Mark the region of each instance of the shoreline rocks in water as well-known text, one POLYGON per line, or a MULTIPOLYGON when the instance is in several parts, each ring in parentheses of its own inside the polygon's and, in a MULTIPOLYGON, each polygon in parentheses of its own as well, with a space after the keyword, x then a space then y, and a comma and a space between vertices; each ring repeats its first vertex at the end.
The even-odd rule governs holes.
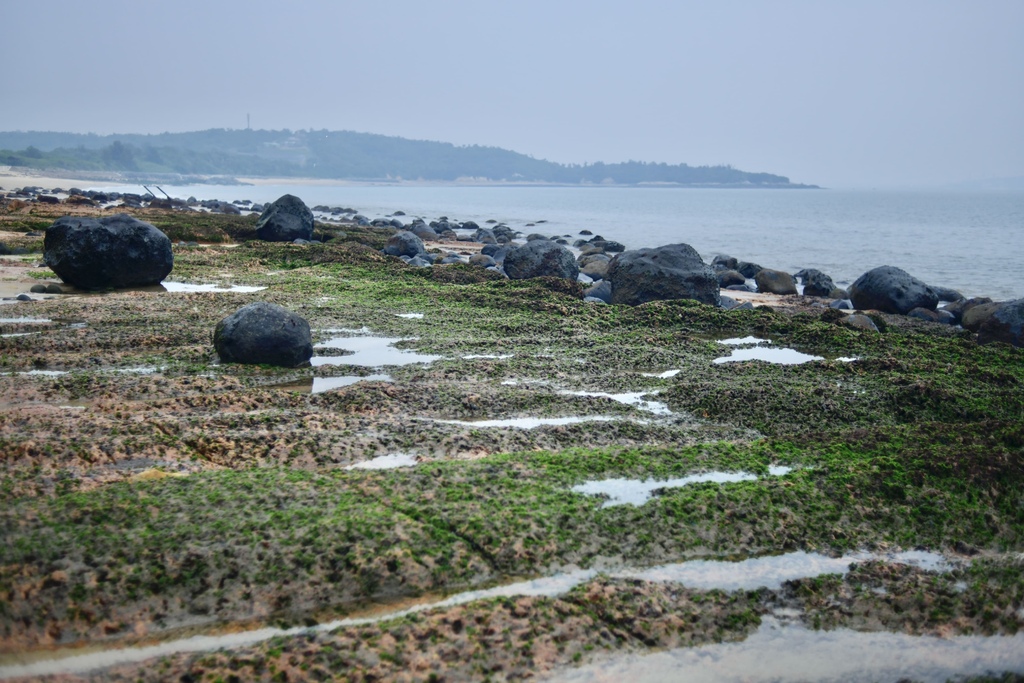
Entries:
POLYGON ((98 219, 68 216, 59 219, 46 230, 44 241, 44 263, 65 282, 85 290, 133 287, 159 284, 173 269, 173 254, 169 238, 154 226, 126 214, 118 214, 98 219))

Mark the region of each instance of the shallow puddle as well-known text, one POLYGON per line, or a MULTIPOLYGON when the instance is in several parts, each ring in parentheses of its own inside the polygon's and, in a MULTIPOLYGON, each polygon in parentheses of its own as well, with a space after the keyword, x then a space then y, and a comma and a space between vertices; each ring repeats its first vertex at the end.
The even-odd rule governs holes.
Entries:
POLYGON ((383 374, 374 374, 365 376, 314 377, 281 384, 271 385, 271 387, 293 392, 316 394, 351 385, 361 382, 392 382, 393 378, 389 375, 383 374))
POLYGON ((717 358, 712 362, 718 364, 756 360, 775 364, 794 365, 825 359, 823 357, 806 354, 787 348, 775 348, 760 346, 755 346, 747 348, 738 348, 733 350, 729 356, 717 358))
MULTIPOLYGON (((267 628, 224 634, 177 639, 146 647, 126 648, 87 652, 77 649, 4 656, 3 661, 20 663, 0 665, 0 678, 76 673, 178 653, 245 647, 279 636, 287 636, 310 632, 326 632, 340 628, 378 622, 430 609, 444 608, 495 597, 543 596, 556 597, 597 576, 597 570, 589 569, 562 573, 487 589, 462 592, 438 601, 425 603, 406 609, 329 622, 311 628, 299 627, 289 629, 267 628)), ((737 562, 697 560, 644 569, 625 570, 614 573, 614 577, 658 581, 680 581, 694 589, 753 590, 762 586, 778 588, 786 580, 816 576, 822 573, 846 573, 851 562, 874 558, 896 562, 930 562, 937 567, 943 563, 942 556, 932 553, 877 555, 862 553, 835 558, 801 552, 755 558, 737 562)), ((593 680, 601 671, 595 667, 619 666, 642 659, 647 663, 658 663, 648 657, 624 656, 567 673, 587 676, 565 680, 593 680)), ((620 676, 595 680, 681 680, 672 668, 665 670, 672 675, 667 678, 649 678, 640 674, 631 679, 620 676)), ((766 629, 763 625, 760 631, 743 643, 710 647, 731 647, 760 642, 756 638, 766 629)), ((695 648, 660 654, 693 653, 707 648, 695 648)), ((807 632, 818 637, 841 633, 841 630, 824 633, 807 632)), ((771 654, 758 649, 758 658, 771 654)), ((868 634, 892 638, 895 634, 868 634)), ((797 658, 802 657, 799 647, 793 654, 797 658)), ((729 658, 714 656, 715 661, 729 658)), ((993 643, 999 639, 981 639, 993 643)))
POLYGON ((488 354, 472 354, 468 355, 464 355, 460 358, 467 360, 485 359, 500 360, 509 359, 514 357, 514 354, 502 354, 498 355, 488 354))
POLYGON ((396 314, 396 317, 407 319, 424 319, 424 313, 402 313, 400 314, 396 314))
POLYGON ((757 345, 764 344, 770 344, 772 340, 758 338, 752 336, 748 336, 743 338, 731 338, 716 340, 721 344, 735 346, 757 345))
MULTIPOLYGON (((650 500, 654 491, 669 488, 675 488, 698 483, 731 483, 756 480, 758 476, 745 472, 708 472, 667 480, 648 480, 613 478, 586 482, 572 487, 571 491, 588 495, 598 495, 610 497, 601 508, 625 505, 641 506, 650 500)), ((792 468, 781 466, 769 467, 769 476, 782 476, 790 472, 792 468)))
POLYGON ((605 416, 576 416, 572 417, 548 418, 529 417, 492 420, 461 421, 457 420, 433 420, 434 422, 476 428, 507 428, 530 429, 546 426, 561 426, 592 421, 604 422, 613 421, 619 418, 605 416))
POLYGON ((345 469, 350 470, 356 469, 373 470, 382 470, 416 466, 418 463, 415 456, 410 454, 397 453, 375 457, 370 460, 347 466, 345 469))
POLYGON ((798 624, 787 624, 774 617, 766 617, 757 631, 744 641, 675 649, 646 655, 631 654, 613 655, 576 669, 556 673, 544 680, 569 682, 672 681, 731 683, 809 681, 842 681, 859 682, 909 680, 939 683, 962 676, 979 676, 992 672, 1024 672, 1024 633, 1008 636, 957 636, 944 638, 885 632, 864 633, 846 629, 815 631, 798 624))
POLYGON ((50 323, 54 321, 50 319, 23 317, 7 317, 5 318, 0 318, 0 324, 22 324, 45 323, 50 323))
POLYGON ((338 337, 327 340, 314 346, 315 349, 336 349, 350 351, 350 355, 334 356, 315 356, 310 361, 313 366, 332 365, 351 365, 365 367, 400 366, 418 363, 429 363, 441 359, 443 356, 423 354, 413 351, 396 349, 393 345, 402 341, 412 341, 407 338, 391 338, 367 336, 358 337, 338 337))
POLYGON ((674 415, 665 403, 649 400, 643 397, 657 395, 658 391, 633 392, 614 394, 599 392, 576 391, 562 390, 558 394, 588 397, 605 398, 661 416, 669 416, 674 415))
POLYGON ((231 292, 238 293, 251 293, 267 289, 266 287, 256 286, 249 286, 235 285, 224 287, 213 284, 200 284, 166 281, 161 283, 162 287, 168 292, 175 293, 198 293, 202 292, 225 293, 231 292))
POLYGON ((641 373, 643 376, 664 379, 666 379, 674 377, 680 373, 682 369, 672 369, 659 373, 641 373))

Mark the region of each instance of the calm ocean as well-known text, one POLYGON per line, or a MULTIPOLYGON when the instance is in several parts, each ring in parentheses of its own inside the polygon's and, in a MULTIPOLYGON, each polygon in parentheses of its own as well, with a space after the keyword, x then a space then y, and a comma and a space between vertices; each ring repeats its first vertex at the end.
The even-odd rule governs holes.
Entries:
MULTIPOLYGON (((576 236, 584 228, 635 249, 685 241, 709 260, 719 253, 791 272, 807 267, 819 268, 844 287, 866 271, 880 265, 898 266, 930 284, 952 287, 969 296, 988 296, 999 299, 1024 297, 1024 192, 685 189, 681 188, 322 185, 198 186, 162 187, 173 196, 206 199, 271 201, 288 192, 301 197, 307 204, 351 207, 373 219, 400 210, 406 212, 404 223, 419 215, 428 221, 443 216, 462 221, 495 219, 523 232, 576 236)), ((141 188, 118 188, 139 193, 141 188)))

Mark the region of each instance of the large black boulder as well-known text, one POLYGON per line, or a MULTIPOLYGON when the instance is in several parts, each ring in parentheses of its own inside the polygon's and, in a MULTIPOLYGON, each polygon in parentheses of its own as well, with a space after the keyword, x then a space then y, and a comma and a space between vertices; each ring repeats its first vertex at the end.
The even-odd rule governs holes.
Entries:
POLYGON ((978 331, 978 344, 986 344, 997 342, 1004 342, 1016 347, 1024 347, 1024 298, 1002 303, 993 314, 982 323, 978 331))
POLYGON ((935 309, 938 303, 938 296, 931 287, 899 268, 891 266, 880 266, 860 276, 849 288, 849 295, 855 307, 862 310, 874 309, 884 312, 905 315, 915 308, 935 309))
POLYGON ((266 302, 256 302, 245 306, 221 320, 215 328, 213 343, 221 361, 226 363, 263 364, 285 367, 295 367, 308 361, 313 353, 310 325, 305 319, 281 306, 266 302))
POLYGON ((547 239, 537 239, 510 250, 504 260, 504 269, 510 279, 527 279, 545 276, 551 276, 574 280, 578 278, 579 268, 573 255, 567 248, 547 239))
POLYGON ((297 239, 312 240, 314 224, 313 214, 301 199, 291 194, 285 194, 264 209, 257 223, 256 228, 258 238, 265 241, 282 242, 291 242, 297 239))
POLYGON ((402 231, 390 237, 386 245, 382 250, 384 254, 394 256, 406 256, 413 258, 426 252, 425 246, 421 238, 409 231, 402 231))
POLYGON ((46 229, 44 240, 44 261, 63 281, 76 287, 89 290, 143 286, 159 284, 173 269, 173 258, 171 240, 156 227, 125 214, 96 218, 66 216, 59 219, 46 229))
POLYGON ((612 303, 637 305, 656 300, 677 299, 692 299, 715 306, 720 306, 719 285, 713 270, 690 245, 680 243, 654 248, 626 251, 615 256, 609 264, 608 279, 612 285, 612 303))

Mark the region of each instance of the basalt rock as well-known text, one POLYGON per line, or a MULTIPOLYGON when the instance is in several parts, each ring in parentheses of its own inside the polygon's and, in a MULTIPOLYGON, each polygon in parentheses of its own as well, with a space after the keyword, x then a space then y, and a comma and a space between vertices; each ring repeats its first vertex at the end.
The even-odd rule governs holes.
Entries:
POLYGON ((715 306, 720 306, 719 285, 714 272, 690 245, 680 243, 654 248, 627 251, 617 255, 609 264, 608 277, 613 289, 612 303, 637 305, 656 300, 679 299, 692 299, 715 306))
POLYGON ((504 270, 511 279, 526 279, 545 276, 551 276, 568 279, 575 281, 579 274, 579 269, 571 252, 565 247, 547 239, 537 239, 509 251, 504 260, 504 270))
POLYGON ((866 310, 873 309, 888 313, 905 314, 916 308, 935 309, 939 298, 931 287, 899 268, 891 266, 881 266, 862 275, 849 288, 850 297, 857 309, 866 310))
POLYGON ((265 241, 282 242, 290 242, 296 239, 312 239, 314 220, 313 214, 301 199, 293 195, 286 194, 265 208, 256 224, 256 231, 258 238, 265 241))
POLYGON ((759 292, 781 295, 792 295, 797 294, 796 284, 792 276, 788 273, 781 271, 769 269, 762 269, 754 277, 759 292))
POLYGON ((154 226, 123 213, 99 219, 67 216, 59 219, 46 230, 44 241, 44 261, 63 281, 76 287, 89 290, 143 286, 159 284, 174 268, 171 240, 154 226))
POLYGON ((988 344, 996 342, 1003 342, 1016 347, 1024 347, 1024 298, 1003 303, 980 327, 978 333, 978 344, 988 344))
POLYGON ((221 361, 226 363, 263 364, 285 367, 295 367, 308 361, 313 353, 311 331, 308 322, 297 314, 278 305, 266 302, 256 302, 243 307, 220 321, 215 328, 213 342, 221 361))
POLYGON ((417 236, 411 232, 406 231, 402 231, 390 237, 386 245, 382 250, 384 254, 395 256, 406 256, 413 257, 425 253, 425 247, 423 241, 417 236))
POLYGON ((798 272, 796 275, 800 279, 804 286, 803 292, 804 296, 830 297, 833 291, 837 289, 833 281, 829 276, 817 269, 805 269, 798 272))

